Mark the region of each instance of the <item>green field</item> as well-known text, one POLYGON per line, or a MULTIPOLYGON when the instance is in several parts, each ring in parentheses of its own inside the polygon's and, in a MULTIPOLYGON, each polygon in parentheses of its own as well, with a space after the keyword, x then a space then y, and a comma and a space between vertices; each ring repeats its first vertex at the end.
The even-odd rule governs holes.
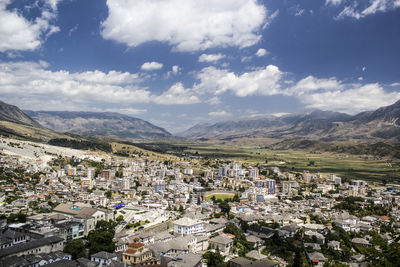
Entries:
MULTIPOLYGON (((184 150, 180 152, 203 156, 202 163, 209 163, 212 167, 213 160, 222 159, 240 162, 247 166, 255 164, 261 164, 269 166, 277 166, 284 170, 301 172, 305 170, 312 172, 320 172, 323 174, 336 174, 344 178, 351 179, 360 179, 382 181, 389 183, 395 182, 400 183, 400 159, 383 158, 374 156, 346 154, 327 152, 312 152, 305 150, 273 150, 248 146, 230 145, 214 145, 203 143, 184 143, 184 150)), ((173 153, 177 151, 172 150, 167 153, 173 153)))
POLYGON ((216 199, 216 200, 220 200, 224 201, 226 199, 232 199, 234 196, 234 194, 211 194, 206 197, 206 199, 207 201, 211 199, 214 195, 216 199))

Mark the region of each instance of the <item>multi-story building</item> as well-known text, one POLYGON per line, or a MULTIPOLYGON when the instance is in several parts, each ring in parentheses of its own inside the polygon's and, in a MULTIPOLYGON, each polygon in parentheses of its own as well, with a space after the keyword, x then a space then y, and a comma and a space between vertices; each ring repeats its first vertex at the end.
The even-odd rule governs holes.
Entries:
POLYGON ((179 235, 192 235, 200 233, 202 233, 204 230, 203 222, 186 217, 180 219, 173 222, 173 224, 174 234, 179 235))

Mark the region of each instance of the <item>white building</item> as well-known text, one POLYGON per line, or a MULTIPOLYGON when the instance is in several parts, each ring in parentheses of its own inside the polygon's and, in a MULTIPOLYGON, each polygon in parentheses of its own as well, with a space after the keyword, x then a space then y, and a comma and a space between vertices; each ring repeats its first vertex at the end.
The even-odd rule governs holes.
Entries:
POLYGON ((187 168, 185 169, 184 170, 184 174, 187 175, 193 175, 193 169, 187 168))
POLYGON ((180 219, 173 222, 173 225, 174 233, 178 235, 189 235, 201 233, 205 230, 204 229, 203 222, 186 217, 180 219))

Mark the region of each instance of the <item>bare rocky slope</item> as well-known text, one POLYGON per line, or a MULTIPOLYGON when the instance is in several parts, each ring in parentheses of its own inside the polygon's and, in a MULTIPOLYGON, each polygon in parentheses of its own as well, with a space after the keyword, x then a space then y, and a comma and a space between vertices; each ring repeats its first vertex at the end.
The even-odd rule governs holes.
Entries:
POLYGON ((328 142, 335 141, 370 142, 379 142, 400 143, 400 100, 392 105, 380 108, 374 111, 363 112, 353 116, 342 113, 328 111, 314 110, 296 114, 292 114, 279 117, 273 116, 263 116, 218 122, 213 124, 199 124, 179 134, 183 137, 197 139, 217 139, 230 140, 244 138, 271 138, 280 141, 290 139, 304 139, 328 142))
POLYGON ((114 137, 126 139, 143 139, 166 138, 172 137, 172 135, 164 129, 156 126, 146 121, 140 119, 117 113, 105 112, 79 112, 57 111, 24 111, 30 116, 37 121, 43 126, 58 132, 66 132, 86 136, 101 136, 114 137))

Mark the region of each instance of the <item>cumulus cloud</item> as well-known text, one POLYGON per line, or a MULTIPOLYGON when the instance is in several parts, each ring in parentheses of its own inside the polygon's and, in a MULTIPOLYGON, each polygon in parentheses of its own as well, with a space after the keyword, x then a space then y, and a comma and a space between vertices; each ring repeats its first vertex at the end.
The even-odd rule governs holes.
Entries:
POLYGON ((220 60, 226 57, 225 56, 225 55, 218 53, 220 54, 203 54, 199 56, 198 61, 201 62, 208 62, 215 63, 220 60))
POLYGON ((163 64, 162 63, 154 62, 146 62, 142 64, 141 69, 142 70, 149 71, 158 70, 162 68, 163 66, 163 64))
POLYGON ((326 0, 325 4, 328 5, 338 6, 339 5, 344 1, 342 0, 326 0))
MULTIPOLYGON (((360 19, 378 12, 385 12, 393 10, 400 7, 400 3, 399 0, 372 0, 368 2, 368 5, 361 5, 358 1, 353 1, 353 5, 346 5, 343 9, 334 19, 342 19, 347 17, 351 17, 356 19, 360 19)), ((333 2, 334 0, 330 0, 333 2)))
POLYGON ((172 73, 175 75, 179 74, 181 70, 181 69, 178 65, 174 65, 173 67, 172 65, 172 73))
POLYGON ((261 39, 260 29, 268 24, 267 11, 265 7, 256 0, 232 0, 228 1, 212 0, 154 0, 150 1, 146 0, 127 1, 123 0, 107 0, 108 16, 102 24, 101 35, 106 39, 114 40, 132 47, 151 41, 156 41, 168 43, 177 51, 197 51, 211 48, 233 46, 242 48, 254 45, 261 39))
POLYGON ((208 115, 212 117, 227 117, 232 115, 232 114, 224 110, 220 110, 222 111, 217 111, 209 112, 208 115))
POLYGON ((146 103, 151 101, 151 93, 145 88, 140 86, 141 80, 141 75, 115 71, 103 72, 98 70, 72 73, 64 70, 52 71, 47 69, 48 65, 46 62, 9 62, 7 63, 0 63, 0 95, 5 99, 16 99, 22 108, 37 109, 86 109, 91 105, 95 106, 102 103, 120 103, 124 104, 137 103, 146 103))
POLYGON ((292 87, 288 88, 287 93, 290 94, 297 95, 301 95, 310 93, 321 90, 333 90, 340 89, 344 88, 340 81, 338 81, 334 78, 324 79, 320 79, 313 76, 309 76, 305 78, 304 78, 297 82, 297 84, 292 87))
POLYGON ((238 75, 225 69, 218 69, 214 67, 203 68, 197 76, 197 78, 200 82, 194 86, 194 91, 201 93, 211 93, 218 95, 229 91, 233 92, 236 96, 243 97, 253 95, 273 95, 279 93, 281 89, 280 82, 283 72, 280 71, 279 68, 273 65, 269 65, 264 68, 238 75))
POLYGON ((258 57, 262 57, 266 55, 267 55, 267 50, 266 50, 262 48, 261 48, 257 50, 256 55, 258 57))
POLYGON ((367 110, 373 110, 383 106, 393 104, 394 100, 400 99, 400 92, 386 92, 380 84, 374 83, 375 84, 357 85, 359 84, 351 85, 347 90, 333 90, 305 95, 300 96, 300 100, 308 107, 321 109, 338 111, 352 114, 367 110))
POLYGON ((34 20, 30 21, 26 19, 16 10, 7 10, 7 6, 12 2, 9 0, 0 1, 0 52, 3 52, 11 50, 34 50, 38 48, 47 37, 54 33, 59 31, 58 27, 52 24, 56 17, 57 13, 57 0, 48 0, 44 1, 44 4, 40 11, 40 16, 36 17, 34 20))
POLYGON ((172 86, 165 92, 163 93, 159 96, 154 99, 154 102, 158 104, 168 105, 177 104, 193 104, 201 102, 198 96, 197 97, 191 89, 185 89, 182 83, 177 83, 172 86))

